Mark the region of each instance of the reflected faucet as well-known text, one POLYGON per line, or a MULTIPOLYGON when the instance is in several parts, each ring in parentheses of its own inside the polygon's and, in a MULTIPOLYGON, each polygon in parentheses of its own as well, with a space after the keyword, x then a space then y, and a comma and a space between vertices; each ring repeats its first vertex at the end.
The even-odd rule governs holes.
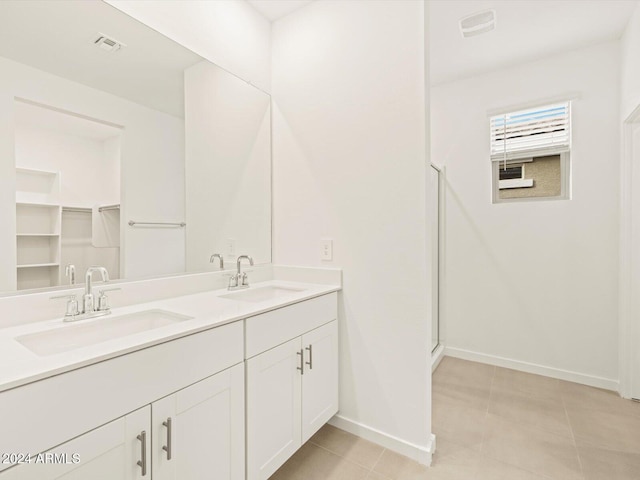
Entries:
POLYGON ((214 259, 217 258, 219 259, 220 266, 220 270, 224 270, 224 260, 221 254, 215 253, 210 257, 210 263, 214 263, 214 259))
POLYGON ((247 255, 240 255, 237 260, 237 273, 231 276, 229 283, 228 290, 233 290, 237 289, 248 288, 249 286, 247 273, 241 271, 241 262, 243 259, 247 259, 252 267, 254 264, 252 257, 247 255))
POLYGON ((67 264, 65 267, 65 276, 70 278, 69 279, 69 284, 73 286, 76 282, 75 275, 75 265, 71 264, 67 264))
POLYGON ((103 282, 109 282, 109 276, 108 272, 105 267, 97 266, 90 266, 87 270, 85 276, 85 293, 83 296, 83 313, 90 313, 96 311, 94 297, 92 290, 92 275, 94 272, 98 272, 101 274, 103 282))

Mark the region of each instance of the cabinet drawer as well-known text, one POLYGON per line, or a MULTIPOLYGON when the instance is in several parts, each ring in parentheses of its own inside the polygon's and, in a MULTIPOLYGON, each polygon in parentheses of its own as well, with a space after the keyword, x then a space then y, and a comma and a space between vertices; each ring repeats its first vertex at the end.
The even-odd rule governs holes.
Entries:
POLYGON ((246 345, 245 354, 246 358, 250 358, 269 349, 286 342, 324 324, 337 319, 337 293, 332 293, 298 303, 262 314, 247 318, 246 323, 245 339, 246 345))

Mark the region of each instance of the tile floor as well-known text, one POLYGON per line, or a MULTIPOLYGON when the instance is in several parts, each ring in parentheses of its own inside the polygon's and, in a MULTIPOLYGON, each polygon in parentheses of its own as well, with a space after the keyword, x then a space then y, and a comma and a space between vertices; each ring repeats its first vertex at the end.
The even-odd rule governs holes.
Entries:
POLYGON ((429 469, 395 453, 329 425, 324 427, 272 476, 271 480, 525 480, 547 479, 570 480, 640 480, 640 404, 622 399, 611 392, 549 378, 452 358, 445 357, 433 376, 433 430, 437 437, 437 451, 429 469))

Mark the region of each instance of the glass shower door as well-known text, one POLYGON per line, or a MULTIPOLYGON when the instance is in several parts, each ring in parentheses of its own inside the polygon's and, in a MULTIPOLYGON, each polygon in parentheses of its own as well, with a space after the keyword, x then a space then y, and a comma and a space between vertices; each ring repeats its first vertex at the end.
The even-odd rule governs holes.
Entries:
POLYGON ((440 202, 441 193, 440 189, 441 185, 440 177, 441 173, 437 167, 431 165, 429 172, 429 198, 428 207, 430 243, 431 245, 432 279, 432 353, 436 350, 440 343, 440 290, 439 286, 440 274, 440 231, 441 227, 440 202))

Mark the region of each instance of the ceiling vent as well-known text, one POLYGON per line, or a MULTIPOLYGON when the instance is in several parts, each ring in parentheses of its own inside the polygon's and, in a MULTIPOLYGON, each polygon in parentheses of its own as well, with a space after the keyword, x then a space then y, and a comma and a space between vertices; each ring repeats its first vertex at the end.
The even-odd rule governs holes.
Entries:
POLYGON ((461 19, 459 23, 461 33, 464 38, 475 36, 484 33, 488 32, 494 29, 496 24, 496 17, 495 10, 487 10, 472 14, 461 19))
POLYGON ((110 52, 115 52, 126 46, 126 45, 120 42, 101 33, 99 33, 97 38, 94 41, 94 45, 95 45, 103 50, 110 52))

